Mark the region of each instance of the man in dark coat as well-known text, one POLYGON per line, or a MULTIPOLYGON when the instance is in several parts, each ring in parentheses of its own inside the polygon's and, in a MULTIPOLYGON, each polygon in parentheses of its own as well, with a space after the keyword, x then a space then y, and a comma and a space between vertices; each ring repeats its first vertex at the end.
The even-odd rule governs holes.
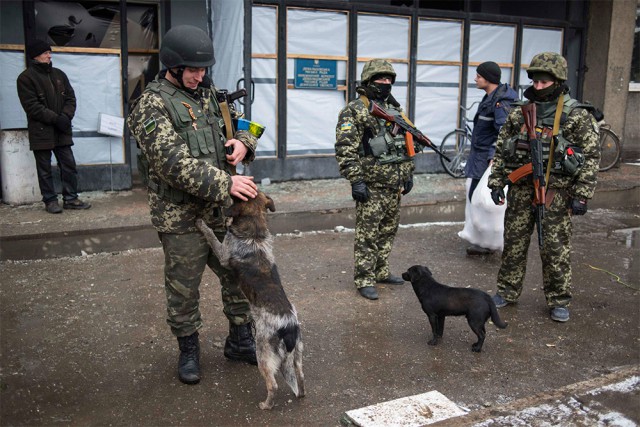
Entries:
MULTIPOLYGON (((517 93, 507 84, 501 84, 501 69, 495 62, 487 61, 478 66, 475 80, 477 88, 486 91, 475 115, 470 155, 465 168, 465 176, 471 180, 467 197, 470 202, 475 189, 487 168, 495 153, 495 145, 500 129, 506 120, 513 102, 517 101, 517 93)), ((468 255, 483 255, 491 253, 490 249, 473 244, 467 248, 468 255)))
POLYGON ((51 163, 52 151, 56 159, 61 173, 63 204, 64 209, 88 209, 91 205, 80 200, 77 193, 78 184, 76 164, 71 147, 73 145, 71 121, 75 115, 76 103, 74 91, 65 73, 59 69, 51 67, 51 46, 42 40, 35 40, 27 45, 26 52, 29 64, 27 69, 20 74, 17 80, 17 89, 20 101, 27 116, 29 143, 35 157, 39 185, 46 211, 53 214, 62 212, 54 186, 51 163))

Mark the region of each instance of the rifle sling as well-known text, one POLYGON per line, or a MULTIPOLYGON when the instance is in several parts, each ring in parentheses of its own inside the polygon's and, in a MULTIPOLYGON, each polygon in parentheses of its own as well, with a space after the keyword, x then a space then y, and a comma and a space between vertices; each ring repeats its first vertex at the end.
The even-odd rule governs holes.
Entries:
MULTIPOLYGON (((554 119, 553 134, 551 141, 549 156, 547 164, 547 168, 545 176, 545 181, 548 185, 551 167, 553 160, 555 137, 559 132, 559 126, 562 113, 562 109, 561 107, 563 103, 564 97, 560 95, 558 102, 554 119)), ((512 185, 520 179, 532 173, 531 163, 528 163, 509 174, 508 178, 512 185)))
MULTIPOLYGON (((232 139, 234 135, 233 134, 233 124, 231 118, 228 102, 219 102, 220 109, 225 125, 225 131, 227 139, 228 140, 232 139)), ((236 166, 230 165, 232 172, 231 174, 234 175, 236 174, 236 166)))
POLYGON ((559 132, 559 127, 562 113, 562 109, 564 102, 564 95, 559 95, 554 120, 552 136, 550 146, 549 156, 547 164, 547 168, 545 176, 545 181, 548 187, 551 168, 553 163, 554 148, 555 142, 555 138, 559 132))

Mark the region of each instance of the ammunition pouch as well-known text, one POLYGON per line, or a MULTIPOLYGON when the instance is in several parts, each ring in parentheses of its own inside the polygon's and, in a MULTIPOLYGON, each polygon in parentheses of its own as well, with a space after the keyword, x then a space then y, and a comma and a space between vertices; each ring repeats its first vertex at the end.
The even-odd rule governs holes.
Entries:
POLYGON ((584 156, 580 147, 573 145, 559 133, 556 138, 557 145, 554 151, 554 166, 552 172, 575 177, 582 168, 585 161, 584 156))

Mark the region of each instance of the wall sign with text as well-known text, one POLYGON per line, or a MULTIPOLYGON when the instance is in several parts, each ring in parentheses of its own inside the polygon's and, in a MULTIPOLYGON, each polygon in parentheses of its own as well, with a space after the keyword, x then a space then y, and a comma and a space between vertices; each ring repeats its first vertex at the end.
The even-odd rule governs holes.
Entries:
POLYGON ((305 59, 299 58, 295 60, 295 80, 294 87, 300 89, 320 89, 333 90, 337 89, 337 60, 305 59))

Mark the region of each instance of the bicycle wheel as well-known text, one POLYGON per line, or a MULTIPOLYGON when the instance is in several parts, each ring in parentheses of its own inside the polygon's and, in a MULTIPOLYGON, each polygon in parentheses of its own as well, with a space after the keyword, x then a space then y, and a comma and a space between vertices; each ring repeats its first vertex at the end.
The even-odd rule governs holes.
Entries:
POLYGON ((614 167, 617 163, 619 161, 621 148, 619 138, 614 132, 609 129, 601 127, 600 130, 600 139, 601 157, 599 171, 606 171, 614 167))
POLYGON ((470 152, 470 135, 463 130, 458 129, 451 132, 444 137, 440 147, 440 151, 450 158, 450 162, 441 157, 440 158, 441 163, 446 173, 455 178, 463 178, 465 175, 464 171, 470 152))

